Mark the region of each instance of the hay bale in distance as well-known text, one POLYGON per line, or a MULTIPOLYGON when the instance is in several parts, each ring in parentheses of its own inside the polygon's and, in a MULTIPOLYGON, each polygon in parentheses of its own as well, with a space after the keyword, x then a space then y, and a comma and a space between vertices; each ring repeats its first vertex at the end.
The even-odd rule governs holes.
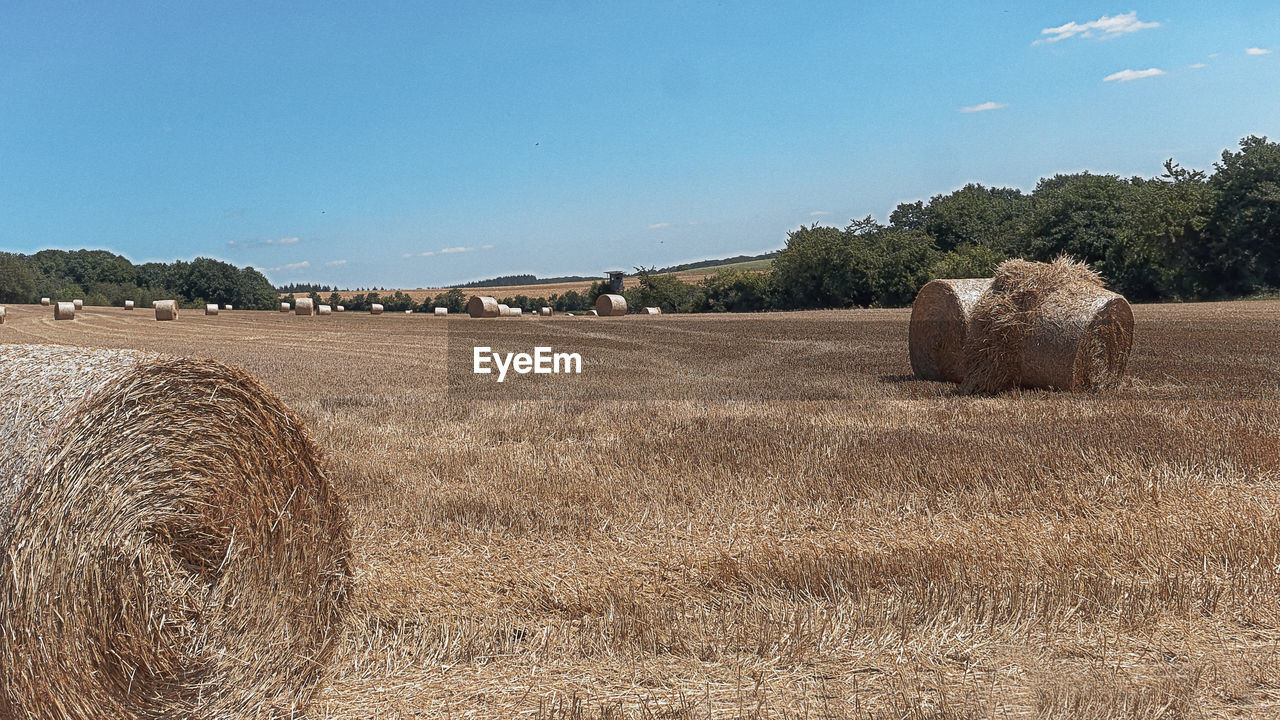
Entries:
POLYGON ((448 314, 448 308, 438 307, 433 309, 433 314, 437 316, 443 316, 448 314))
POLYGON ((342 305, 338 305, 334 307, 334 311, 340 313, 345 312, 345 307, 342 305))
POLYGON ((124 309, 130 311, 135 310, 135 302, 132 300, 126 300, 124 303, 124 309))
POLYGON ((414 312, 410 309, 403 312, 406 314, 411 314, 414 312))
POLYGON ((47 297, 43 297, 39 300, 41 305, 47 307, 51 306, 51 299, 47 297))
POLYGON ((75 320, 76 309, 73 302, 59 302, 54 305, 54 314, 55 320, 75 320))
POLYGON ((299 298, 294 301, 295 315, 300 316, 311 316, 314 314, 315 304, 310 298, 299 298))
POLYGON ((82 299, 75 299, 72 301, 76 310, 80 310, 83 309, 84 304, 82 299))
POLYGON ((643 314, 650 315, 658 315, 662 314, 661 307, 643 307, 643 314))
POLYGON ((7 310, 4 306, 0 306, 0 325, 3 325, 5 322, 7 314, 7 310))
POLYGON ((0 386, 13 401, 0 407, 0 547, 0 627, 0 718, 282 718, 307 705, 334 647, 350 581, 348 522, 301 420, 251 375, 216 362, 116 350, 0 345, 0 386))
POLYGON ((206 304, 205 309, 205 316, 215 316, 219 314, 219 308, 217 304, 206 304))
POLYGON ((324 304, 320 304, 317 309, 317 314, 323 316, 332 315, 332 309, 330 305, 324 304))
POLYGON ((161 300, 154 303, 155 320, 160 321, 169 321, 177 319, 179 312, 178 303, 174 300, 161 300))
POLYGON ((596 299, 595 308, 599 316, 621 316, 627 314, 627 304, 625 299, 622 295, 612 294, 602 294, 596 299))
POLYGON ((970 316, 979 299, 991 286, 993 280, 988 279, 941 279, 932 281, 924 285, 913 302, 909 330, 909 353, 911 366, 916 376, 926 380, 961 382, 965 375, 965 343, 970 316))
POLYGON ((523 311, 522 308, 514 307, 509 307, 507 311, 507 315, 517 317, 522 316, 523 311))
POLYGON ((553 312, 551 307, 544 306, 539 309, 538 314, 545 316, 551 316, 553 312))
POLYGON ((223 307, 224 310, 229 311, 233 311, 234 309, 233 305, 231 304, 225 304, 223 307))
POLYGON ((371 305, 370 310, 370 315, 379 315, 383 313, 384 309, 383 305, 375 303, 371 305))
POLYGON ((586 311, 586 315, 593 316, 599 316, 599 312, 598 311, 594 309, 589 309, 591 310, 586 311))
POLYGON ((280 302, 280 313, 288 313, 292 311, 292 308, 288 302, 280 302))
POLYGON ((494 297, 486 296, 473 296, 468 300, 467 307, 467 311, 470 317, 475 318, 490 318, 499 317, 501 312, 499 304, 494 297))
POLYGON ((1049 264, 1016 260, 1007 261, 998 267, 989 290, 980 298, 973 309, 965 346, 966 373, 961 390, 972 393, 994 393, 1017 387, 1085 391, 1114 387, 1125 373, 1133 335, 1133 317, 1128 302, 1118 294, 1105 290, 1101 278, 1084 264, 1062 257, 1049 264))

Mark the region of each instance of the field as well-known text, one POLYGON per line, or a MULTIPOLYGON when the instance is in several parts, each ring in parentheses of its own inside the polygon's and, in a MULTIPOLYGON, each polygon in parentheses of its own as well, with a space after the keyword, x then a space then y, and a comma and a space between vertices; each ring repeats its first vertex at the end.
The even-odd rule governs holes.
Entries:
POLYGON ((354 314, 307 318, 266 312, 184 313, 176 323, 156 323, 149 311, 86 308, 74 322, 55 322, 45 307, 12 306, 0 340, 134 348, 215 358, 249 368, 305 417, 326 454, 354 521, 356 586, 341 648, 312 712, 314 718, 1163 718, 1276 717, 1280 702, 1280 300, 1137 307, 1132 376, 1115 393, 1075 395, 1025 391, 992 398, 958 397, 950 385, 912 380, 907 359, 907 310, 604 318, 469 318, 354 314), (453 367, 486 332, 527 350, 540 343, 582 353, 584 374, 481 383, 453 367))

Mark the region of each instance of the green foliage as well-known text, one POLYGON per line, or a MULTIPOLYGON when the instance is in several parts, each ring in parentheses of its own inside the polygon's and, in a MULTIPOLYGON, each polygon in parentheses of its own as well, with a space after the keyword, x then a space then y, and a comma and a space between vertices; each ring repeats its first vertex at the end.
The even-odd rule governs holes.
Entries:
POLYGON ((623 294, 630 311, 638 311, 643 307, 660 307, 664 313, 691 312, 701 307, 705 302, 700 288, 680 280, 678 276, 670 274, 654 274, 652 269, 637 268, 638 283, 635 287, 625 290, 623 294))
POLYGON ((843 230, 815 225, 790 233, 786 247, 775 260, 773 270, 779 301, 785 307, 893 306, 909 303, 921 285, 929 279, 938 254, 932 238, 923 231, 882 226, 869 217, 853 222, 843 230))
POLYGON ((35 299, 38 280, 37 274, 22 256, 10 253, 0 252, 0 302, 20 303, 31 302, 35 299))
POLYGON ((703 279, 701 284, 702 301, 697 310, 707 312, 757 312, 774 306, 776 293, 772 274, 723 269, 703 279))
POLYGON ((1216 199, 1193 257, 1201 264, 1200 292, 1210 296, 1248 294, 1270 287, 1280 287, 1280 144, 1268 141, 1266 137, 1251 136, 1241 140, 1239 152, 1225 151, 1215 167, 1216 171, 1209 182, 1216 199))
POLYGON ((932 277, 943 278, 987 278, 992 276, 996 267, 1008 258, 1005 254, 988 247, 967 244, 963 244, 950 251, 943 254, 933 268, 932 277))
POLYGON ((447 309, 449 313, 465 313, 468 296, 462 289, 454 288, 438 294, 430 302, 424 301, 422 309, 425 312, 430 312, 435 308, 439 307, 447 309))

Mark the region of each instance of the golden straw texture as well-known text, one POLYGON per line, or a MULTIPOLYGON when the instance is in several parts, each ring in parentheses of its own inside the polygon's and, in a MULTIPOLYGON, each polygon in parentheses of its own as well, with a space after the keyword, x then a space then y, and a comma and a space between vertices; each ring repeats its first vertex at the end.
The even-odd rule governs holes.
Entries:
POLYGON ((922 379, 961 382, 965 375, 964 349, 970 315, 979 298, 991 287, 992 279, 941 279, 929 282, 921 289, 912 305, 909 333, 909 352, 912 369, 916 376, 922 379))
POLYGON ((299 316, 313 316, 315 309, 315 304, 311 298, 296 298, 294 304, 295 314, 299 316))
POLYGON ((179 312, 179 308, 176 300, 160 300, 153 303, 154 307, 155 317, 156 321, 171 321, 177 319, 179 312))
POLYGON ((250 375, 219 363, 122 351, 39 346, 0 346, 0 381, 8 401, 0 404, 0 719, 183 719, 228 720, 301 717, 330 652, 350 582, 346 556, 350 541, 345 515, 322 470, 320 459, 299 419, 250 375))
POLYGON ((73 303, 67 302, 57 302, 54 307, 54 314, 55 320, 75 320, 76 309, 73 303))
POLYGON ((491 318, 500 316, 500 306, 494 297, 487 296, 473 296, 468 300, 467 307, 467 311, 470 317, 475 318, 491 318))
POLYGON ((624 296, 613 294, 603 294, 597 297, 595 308, 599 316, 621 316, 627 314, 627 304, 624 296))
POLYGON ((1113 387, 1125 373, 1132 342, 1133 316, 1126 299, 1103 288, 1102 279, 1086 265, 1062 256, 1050 264, 1016 260, 1005 261, 997 270, 991 287, 974 306, 965 345, 966 374, 961 389, 971 393, 994 393, 1017 387, 1086 391, 1113 387))

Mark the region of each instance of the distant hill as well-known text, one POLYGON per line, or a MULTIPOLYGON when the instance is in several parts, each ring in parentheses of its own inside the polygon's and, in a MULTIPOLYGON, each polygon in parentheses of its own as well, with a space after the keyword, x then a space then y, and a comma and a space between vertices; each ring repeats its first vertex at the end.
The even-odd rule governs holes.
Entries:
MULTIPOLYGON (((655 274, 664 274, 711 270, 722 268, 740 270, 767 270, 779 250, 757 255, 741 255, 728 258, 699 261, 662 268, 655 270, 655 274)), ((581 282, 591 282, 604 279, 604 272, 590 276, 563 276, 542 278, 532 274, 523 274, 500 276, 488 279, 447 286, 461 288, 510 287, 581 282)), ((628 273, 629 277, 636 273, 628 273)))
MULTIPOLYGON (((728 258, 701 261, 682 264, 658 269, 654 272, 659 274, 670 273, 677 273, 695 270, 707 270, 730 266, 737 266, 764 261, 772 260, 781 251, 773 251, 757 255, 741 255, 728 258)), ((753 269, 764 269, 768 267, 768 262, 755 267, 735 267, 734 269, 748 270, 753 269)))
POLYGON ((545 278, 539 278, 532 274, 524 274, 504 276, 450 286, 459 288, 502 287, 577 282, 589 282, 602 279, 603 273, 598 276, 565 276, 545 278))

